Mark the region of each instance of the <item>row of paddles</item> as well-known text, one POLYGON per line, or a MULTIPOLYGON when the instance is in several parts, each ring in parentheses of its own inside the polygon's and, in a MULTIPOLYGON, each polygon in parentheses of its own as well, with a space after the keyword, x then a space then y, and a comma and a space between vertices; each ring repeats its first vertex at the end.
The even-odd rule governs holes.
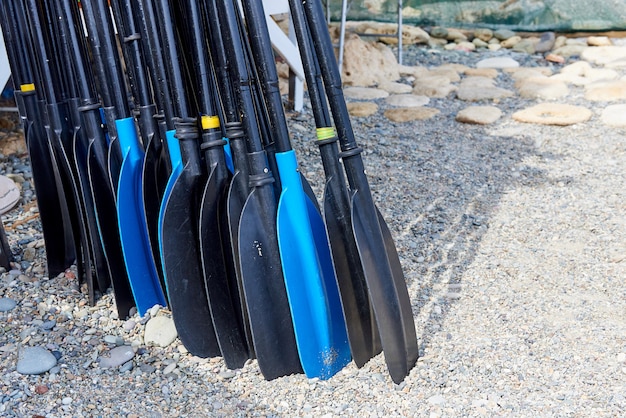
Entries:
POLYGON ((321 206, 298 168, 297 157, 291 146, 262 0, 88 0, 26 0, 1 2, 0 15, 30 158, 51 278, 76 263, 79 280, 86 285, 91 303, 111 286, 120 318, 135 305, 141 315, 156 304, 170 307, 180 340, 191 354, 203 357, 222 356, 228 368, 238 368, 254 357, 265 379, 303 372, 309 377, 329 378, 353 359, 359 368, 382 350, 393 382, 403 381, 417 360, 418 348, 411 305, 400 261, 389 230, 374 203, 342 93, 340 76, 320 1, 289 0, 291 13, 307 83, 326 180, 321 206))

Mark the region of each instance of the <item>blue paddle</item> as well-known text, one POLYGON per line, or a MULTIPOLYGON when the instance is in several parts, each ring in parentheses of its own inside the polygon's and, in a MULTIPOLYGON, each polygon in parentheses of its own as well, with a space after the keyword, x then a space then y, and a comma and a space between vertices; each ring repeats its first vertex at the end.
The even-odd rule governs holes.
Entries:
POLYGON ((278 84, 278 78, 265 17, 261 0, 243 0, 252 52, 264 94, 275 141, 276 151, 275 156, 282 188, 278 204, 277 223, 278 239, 286 287, 291 309, 298 350, 304 371, 308 377, 329 378, 344 367, 351 359, 350 350, 340 298, 329 246, 324 230, 323 220, 304 191, 295 153, 291 147, 278 84))

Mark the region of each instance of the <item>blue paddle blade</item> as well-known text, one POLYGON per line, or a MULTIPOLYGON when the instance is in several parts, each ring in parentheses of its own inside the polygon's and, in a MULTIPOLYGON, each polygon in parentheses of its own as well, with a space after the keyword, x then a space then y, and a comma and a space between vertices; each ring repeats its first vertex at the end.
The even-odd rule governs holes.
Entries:
POLYGON ((223 138, 226 142, 226 145, 224 145, 224 149, 225 159, 226 165, 229 171, 234 174, 235 170, 233 161, 232 152, 229 139, 225 137, 223 138))
POLYGON ((158 224, 158 231, 159 249, 161 256, 162 267, 165 275, 165 266, 163 262, 163 220, 167 202, 175 183, 183 169, 182 158, 179 142, 175 137, 175 130, 166 131, 166 138, 170 160, 172 167, 172 171, 168 180, 160 206, 158 224))
POLYGON ((116 121, 116 124, 124 158, 122 164, 118 186, 117 201, 118 224, 125 263, 134 298, 140 315, 144 315, 146 311, 156 304, 166 306, 165 298, 159 280, 150 247, 142 199, 141 188, 142 180, 141 176, 142 156, 136 129, 133 117, 116 121))
POLYGON ((344 367, 351 359, 349 344, 334 269, 322 219, 312 202, 308 202, 303 189, 294 150, 275 154, 280 176, 282 191, 278 206, 277 223, 278 239, 286 287, 291 310, 299 355, 304 370, 307 376, 328 379, 344 367))

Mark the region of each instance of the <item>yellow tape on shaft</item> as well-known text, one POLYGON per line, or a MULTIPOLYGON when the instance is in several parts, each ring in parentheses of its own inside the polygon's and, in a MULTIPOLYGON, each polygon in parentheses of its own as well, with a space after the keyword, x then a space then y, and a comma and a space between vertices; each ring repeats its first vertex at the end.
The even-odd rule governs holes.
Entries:
POLYGON ((31 84, 22 84, 20 87, 20 91, 23 92, 28 92, 35 91, 35 84, 29 83, 31 84))
POLYGON ((323 140, 332 138, 337 135, 336 134, 335 129, 332 127, 326 127, 322 128, 317 128, 316 132, 317 134, 317 139, 319 140, 323 140))
POLYGON ((221 127, 220 126, 220 122, 218 117, 216 116, 202 116, 201 121, 203 130, 207 130, 212 129, 221 127))

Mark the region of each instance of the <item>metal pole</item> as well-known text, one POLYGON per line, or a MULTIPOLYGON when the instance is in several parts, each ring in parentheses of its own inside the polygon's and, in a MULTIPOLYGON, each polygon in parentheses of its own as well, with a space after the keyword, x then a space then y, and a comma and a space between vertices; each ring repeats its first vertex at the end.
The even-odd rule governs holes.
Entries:
POLYGON ((403 56, 403 35, 402 37, 403 30, 402 25, 403 27, 403 20, 402 16, 403 6, 403 0, 398 0, 398 63, 402 66, 403 56))
POLYGON ((344 53, 345 36, 345 32, 347 13, 347 0, 342 0, 341 21, 340 27, 339 48, 339 54, 338 65, 340 74, 342 74, 342 69, 344 53))

